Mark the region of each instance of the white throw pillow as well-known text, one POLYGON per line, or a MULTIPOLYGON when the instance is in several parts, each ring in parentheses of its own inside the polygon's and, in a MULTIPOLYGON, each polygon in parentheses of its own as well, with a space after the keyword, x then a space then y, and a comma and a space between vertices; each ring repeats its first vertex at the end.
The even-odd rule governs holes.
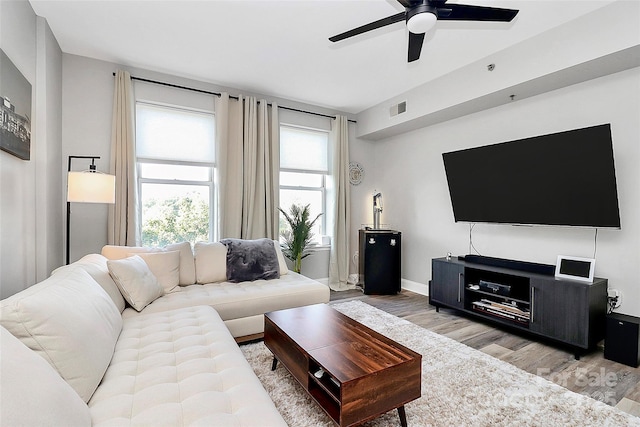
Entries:
POLYGON ((140 311, 146 306, 164 294, 164 290, 143 259, 138 254, 124 259, 106 261, 111 275, 123 296, 132 307, 138 311, 140 311))
POLYGON ((0 376, 2 380, 0 407, 0 426, 90 426, 92 421, 88 407, 74 390, 44 359, 28 348, 4 328, 0 328, 0 346, 2 353, 0 360, 0 376))
POLYGON ((163 248, 159 247, 150 247, 105 245, 101 252, 103 256, 111 260, 124 259, 132 254, 169 251, 180 251, 180 285, 184 286, 193 285, 196 281, 194 258, 194 254, 190 242, 180 242, 182 243, 169 244, 163 248))
POLYGON ((280 244, 277 240, 274 240, 274 245, 276 249, 276 253, 278 258, 279 267, 281 276, 287 274, 288 272, 288 268, 286 263, 285 258, 282 252, 280 244))
POLYGON ((168 251, 180 251, 180 285, 185 286, 192 285, 196 283, 195 263, 194 258, 194 253, 190 242, 183 242, 179 243, 166 245, 164 249, 168 251))
POLYGON ((227 277, 226 266, 227 247, 219 242, 197 242, 194 247, 196 276, 196 282, 202 284, 220 282, 226 281, 227 277))
POLYGON ((85 402, 89 400, 100 382, 112 358, 116 342, 122 328, 122 317, 111 298, 97 282, 83 269, 75 268, 60 271, 45 280, 26 289, 0 302, 0 323, 17 338, 43 358, 64 378, 85 402))
POLYGON ((140 256, 145 262, 164 290, 164 294, 179 291, 180 257, 180 251, 170 251, 168 252, 159 252, 130 254, 140 256))

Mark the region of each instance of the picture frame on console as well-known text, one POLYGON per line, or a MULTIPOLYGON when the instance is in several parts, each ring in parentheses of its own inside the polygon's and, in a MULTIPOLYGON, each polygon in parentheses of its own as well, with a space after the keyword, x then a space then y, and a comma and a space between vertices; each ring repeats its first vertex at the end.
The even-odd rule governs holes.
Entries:
POLYGON ((556 278, 577 280, 592 283, 594 278, 595 264, 595 259, 579 257, 558 255, 555 272, 555 276, 556 278))

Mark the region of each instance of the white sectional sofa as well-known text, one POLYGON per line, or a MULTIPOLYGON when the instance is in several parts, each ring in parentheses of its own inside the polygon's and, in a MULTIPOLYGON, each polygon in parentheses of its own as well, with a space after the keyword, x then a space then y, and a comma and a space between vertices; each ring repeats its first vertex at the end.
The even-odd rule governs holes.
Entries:
MULTIPOLYGON (((141 313, 158 312, 197 305, 208 305, 214 308, 223 320, 232 334, 238 342, 260 337, 264 328, 263 313, 294 307, 328 302, 330 292, 327 286, 289 270, 279 245, 274 241, 280 275, 278 280, 258 280, 235 283, 227 281, 226 270, 226 262, 227 248, 219 242, 207 243, 199 242, 194 245, 193 252, 189 243, 170 245, 161 249, 139 247, 105 246, 102 250, 102 255, 109 260, 118 260, 135 253, 147 253, 151 250, 160 252, 177 251, 180 257, 179 291, 168 293, 144 308, 141 313)), ((123 313, 124 319, 135 314, 135 310, 129 307, 123 313)))
POLYGON ((161 248, 104 247, 102 254, 91 254, 72 264, 58 269, 47 279, 0 302, 0 425, 129 426, 137 425, 156 426, 196 425, 217 426, 282 426, 286 425, 238 347, 236 339, 259 336, 263 329, 263 313, 302 305, 329 302, 329 289, 324 285, 286 270, 284 259, 277 249, 279 278, 233 283, 226 280, 226 248, 219 243, 196 244, 193 251, 188 243, 161 248), (127 277, 128 270, 117 270, 142 261, 142 273, 127 277), (128 280, 140 288, 123 288, 122 282, 128 280), (154 292, 139 292, 151 282, 154 292))

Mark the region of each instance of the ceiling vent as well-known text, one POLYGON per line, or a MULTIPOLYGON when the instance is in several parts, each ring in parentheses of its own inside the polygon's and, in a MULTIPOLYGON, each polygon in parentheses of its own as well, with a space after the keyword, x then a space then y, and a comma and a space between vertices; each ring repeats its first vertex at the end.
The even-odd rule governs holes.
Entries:
POLYGON ((390 116, 393 117, 406 112, 406 101, 403 101, 390 107, 390 116))

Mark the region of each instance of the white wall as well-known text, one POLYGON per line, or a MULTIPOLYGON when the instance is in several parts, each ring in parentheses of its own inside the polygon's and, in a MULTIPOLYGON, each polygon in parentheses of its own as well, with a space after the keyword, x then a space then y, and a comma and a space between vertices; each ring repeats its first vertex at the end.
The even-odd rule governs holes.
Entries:
POLYGON ((64 206, 60 199, 63 193, 62 180, 64 174, 62 156, 62 57, 60 48, 45 19, 37 17, 37 48, 36 113, 36 127, 38 131, 36 142, 35 171, 36 187, 38 196, 35 201, 36 209, 36 280, 40 281, 49 276, 52 270, 58 267, 62 261, 63 229, 61 225, 64 217, 64 206))
POLYGON ((62 262, 63 250, 60 229, 62 222, 62 190, 60 184, 61 159, 60 155, 61 57, 60 49, 44 19, 37 18, 27 0, 0 2, 0 47, 30 83, 32 87, 31 160, 25 161, 4 152, 0 153, 0 297, 3 298, 21 290, 44 278, 62 262))
MULTIPOLYGON (((441 154, 445 152, 611 122, 621 218, 621 230, 598 230, 596 276, 609 278, 609 287, 622 290, 624 303, 617 311, 638 316, 640 312, 640 145, 640 68, 629 70, 575 85, 372 143, 375 159, 365 167, 376 172, 367 183, 367 188, 376 188, 384 193, 385 215, 384 220, 403 232, 403 278, 422 283, 425 288, 431 276, 431 258, 446 256, 447 251, 455 255, 472 253, 469 248, 469 224, 454 222, 441 154)), ((473 243, 482 255, 554 264, 558 254, 590 257, 594 254, 594 229, 547 227, 526 227, 478 224, 473 230, 473 243)))
MULTIPOLYGON (((112 118, 114 78, 112 74, 117 68, 112 64, 72 55, 63 54, 63 98, 62 119, 63 141, 62 150, 65 174, 63 180, 63 185, 66 190, 66 175, 68 156, 99 156, 95 163, 100 172, 109 172, 111 126, 112 118)), ((94 204, 72 203, 70 221, 70 263, 89 253, 99 253, 107 240, 107 221, 108 205, 94 204)), ((84 159, 73 159, 72 170, 80 171, 88 169, 90 162, 84 159)), ((62 200, 66 200, 66 192, 62 200)))
MULTIPOLYGON (((382 191, 381 170, 377 167, 375 157, 375 143, 356 138, 358 124, 350 124, 350 160, 358 163, 364 168, 364 176, 360 184, 351 186, 351 232, 350 247, 351 257, 349 265, 351 273, 358 273, 357 255, 359 251, 358 230, 366 226, 373 225, 373 204, 372 197, 375 190, 382 191)), ((383 203, 385 207, 381 215, 381 224, 388 224, 389 228, 396 229, 398 226, 388 214, 386 208, 388 193, 383 192, 383 203)), ((384 160, 379 163, 384 164, 384 160)))

